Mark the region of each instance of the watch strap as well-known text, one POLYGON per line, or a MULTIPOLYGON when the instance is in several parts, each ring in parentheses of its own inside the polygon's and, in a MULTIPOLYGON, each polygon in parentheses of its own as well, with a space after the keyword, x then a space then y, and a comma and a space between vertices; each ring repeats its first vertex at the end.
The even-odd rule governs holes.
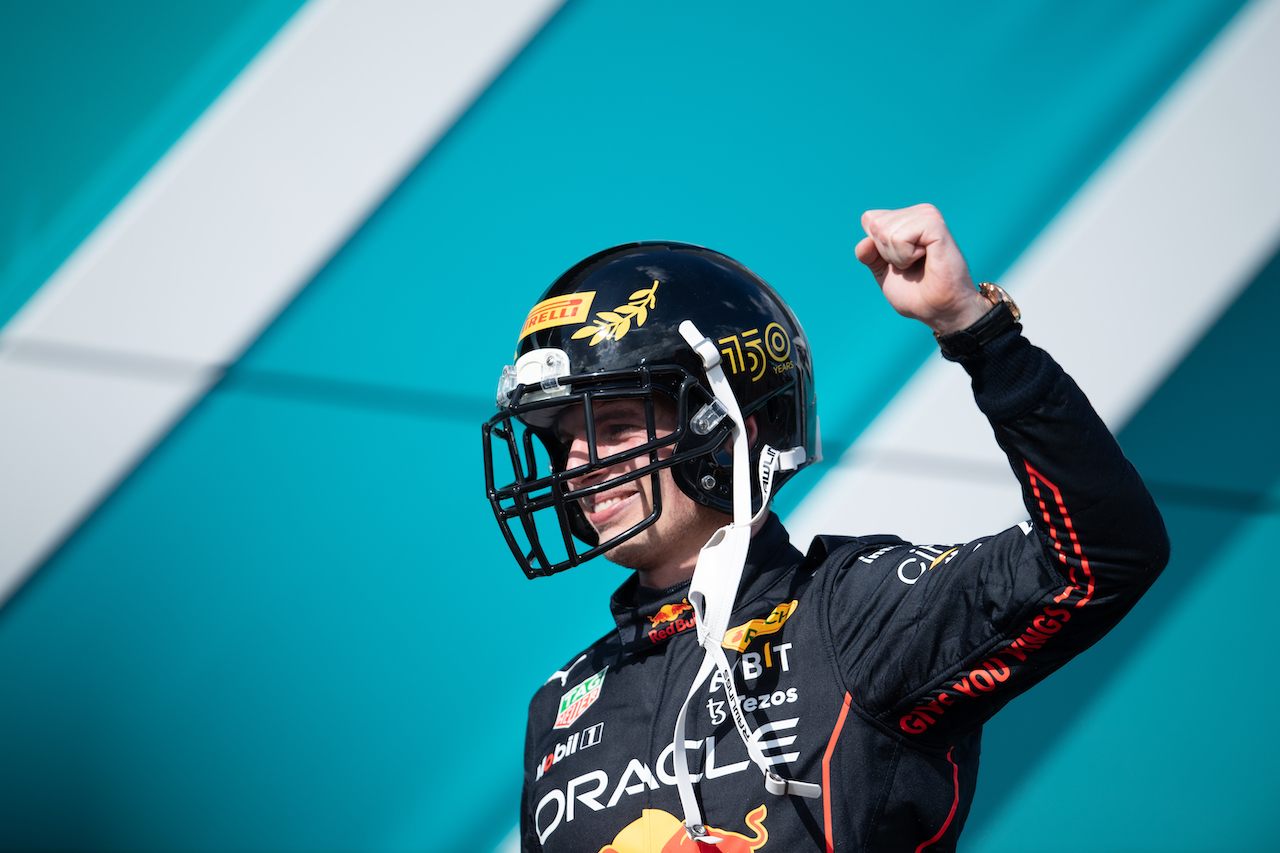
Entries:
POLYGON ((977 353, 982 346, 994 339, 1007 330, 1017 325, 1017 319, 1008 302, 1000 301, 989 311, 967 328, 944 335, 935 335, 943 356, 949 360, 954 360, 977 353))

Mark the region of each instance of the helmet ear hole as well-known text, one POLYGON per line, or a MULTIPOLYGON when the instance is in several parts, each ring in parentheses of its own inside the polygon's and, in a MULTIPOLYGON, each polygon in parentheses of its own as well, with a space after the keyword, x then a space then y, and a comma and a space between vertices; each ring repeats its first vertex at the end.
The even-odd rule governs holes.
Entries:
POLYGON ((780 397, 775 396, 768 400, 764 409, 769 425, 777 425, 786 416, 784 402, 780 397))

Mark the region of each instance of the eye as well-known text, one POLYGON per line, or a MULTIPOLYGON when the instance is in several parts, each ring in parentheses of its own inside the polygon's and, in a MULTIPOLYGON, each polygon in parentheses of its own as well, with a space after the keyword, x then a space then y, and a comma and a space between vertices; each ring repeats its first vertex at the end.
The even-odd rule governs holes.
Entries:
POLYGON ((617 422, 612 422, 599 427, 597 432, 601 439, 612 444, 624 438, 632 432, 632 428, 630 425, 617 422))
POLYGON ((645 427, 641 424, 627 421, 615 420, 597 426, 597 439, 604 444, 615 445, 639 439, 643 440, 647 434, 645 427))

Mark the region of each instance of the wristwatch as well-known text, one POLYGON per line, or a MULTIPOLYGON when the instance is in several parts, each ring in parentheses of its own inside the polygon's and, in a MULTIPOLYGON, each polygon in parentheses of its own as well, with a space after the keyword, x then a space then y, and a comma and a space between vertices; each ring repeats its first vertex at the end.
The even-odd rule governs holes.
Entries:
POLYGON ((993 308, 967 328, 944 335, 934 334, 943 356, 950 360, 974 354, 984 345, 1020 321, 1021 313, 1012 299, 1002 288, 991 282, 983 282, 977 285, 983 296, 993 303, 993 308))

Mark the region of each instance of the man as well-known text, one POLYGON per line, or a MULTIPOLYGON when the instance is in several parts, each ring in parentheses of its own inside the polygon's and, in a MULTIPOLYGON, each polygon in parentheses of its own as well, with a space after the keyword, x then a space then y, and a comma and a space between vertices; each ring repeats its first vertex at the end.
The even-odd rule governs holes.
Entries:
POLYGON ((563 275, 529 314, 499 389, 500 413, 485 426, 487 491, 510 548, 530 577, 562 570, 601 554, 635 572, 610 600, 617 627, 553 675, 529 705, 521 834, 525 851, 953 850, 975 789, 981 724, 1010 700, 1098 639, 1132 607, 1167 561, 1168 537, 1148 492, 1078 388, 1048 356, 1021 337, 1016 307, 992 284, 978 288, 938 211, 922 204, 902 211, 867 211, 856 252, 897 312, 932 327, 945 357, 962 364, 1022 487, 1030 522, 961 546, 914 546, 893 537, 818 537, 803 555, 767 508, 773 490, 820 455, 809 344, 795 318, 773 291, 737 261, 683 244, 631 244, 591 256, 563 275))

